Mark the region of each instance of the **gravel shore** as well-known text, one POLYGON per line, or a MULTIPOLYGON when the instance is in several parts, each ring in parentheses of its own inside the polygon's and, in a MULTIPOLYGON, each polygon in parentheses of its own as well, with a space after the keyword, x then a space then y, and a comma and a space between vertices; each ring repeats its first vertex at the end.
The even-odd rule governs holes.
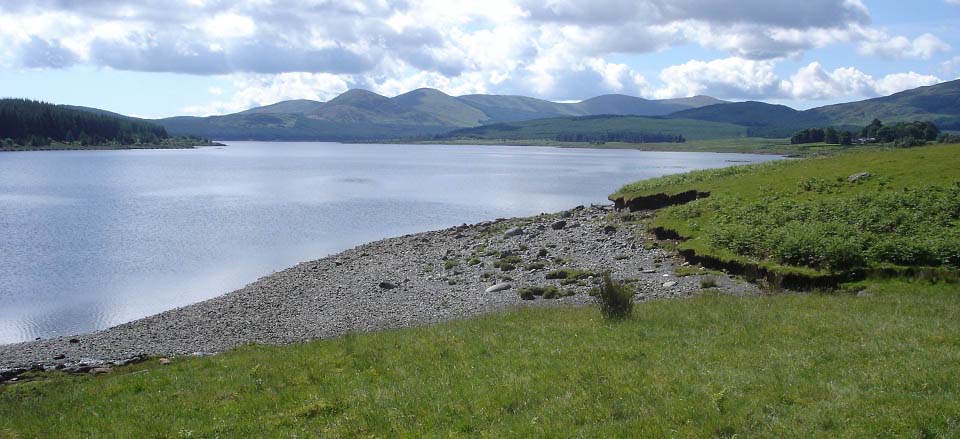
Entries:
POLYGON ((712 277, 720 290, 735 294, 755 294, 756 286, 720 275, 675 276, 674 271, 680 263, 663 250, 646 245, 641 212, 630 214, 614 213, 611 206, 597 206, 532 217, 493 221, 392 238, 366 244, 322 259, 306 262, 259 279, 243 288, 215 298, 89 334, 0 346, 0 382, 25 369, 60 369, 83 372, 97 367, 121 364, 150 356, 167 356, 216 353, 247 343, 282 344, 335 337, 347 333, 414 326, 473 316, 520 305, 580 305, 594 302, 588 293, 597 280, 592 276, 609 269, 613 278, 635 285, 637 301, 688 296, 699 292, 704 276, 712 277), (522 300, 518 290, 534 286, 556 286, 562 297, 522 300), (556 279, 558 269, 570 270, 570 279, 556 279), (511 288, 487 292, 492 285, 507 283, 511 288))

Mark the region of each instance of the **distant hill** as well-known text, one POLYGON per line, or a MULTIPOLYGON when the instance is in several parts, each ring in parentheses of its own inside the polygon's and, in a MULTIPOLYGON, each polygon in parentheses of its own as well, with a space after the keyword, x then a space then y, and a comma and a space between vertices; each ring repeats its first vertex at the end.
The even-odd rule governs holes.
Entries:
POLYGON ((324 102, 304 99, 292 100, 284 101, 270 105, 253 108, 237 114, 294 114, 309 113, 317 110, 323 106, 324 102))
POLYGON ((740 125, 748 128, 748 135, 755 137, 788 137, 800 129, 833 125, 833 121, 819 114, 799 111, 783 105, 776 105, 753 101, 744 102, 720 104, 685 110, 670 114, 670 118, 692 119, 715 122, 720 122, 740 125))
POLYGON ((560 103, 522 96, 490 95, 469 95, 454 97, 434 89, 422 88, 391 98, 361 89, 350 90, 325 103, 311 100, 285 101, 228 115, 202 118, 173 117, 156 121, 175 134, 193 134, 228 140, 248 139, 269 140, 372 140, 420 136, 487 124, 569 116, 583 116, 604 114, 619 115, 664 115, 680 110, 723 102, 706 96, 665 100, 650 100, 623 95, 604 95, 576 103, 560 103))
POLYGON ((484 112, 456 98, 434 89, 422 88, 398 96, 393 99, 398 105, 431 115, 439 122, 444 125, 459 127, 479 125, 491 119, 484 112))
POLYGON ((932 121, 941 129, 960 130, 960 79, 929 86, 921 87, 896 93, 889 96, 848 103, 820 107, 807 111, 829 119, 833 124, 862 126, 869 124, 875 117, 885 122, 912 121, 932 121))
POLYGON ((119 115, 102 110, 53 104, 23 99, 0 99, 0 140, 4 149, 11 149, 14 145, 38 147, 47 146, 53 143, 75 143, 81 146, 93 146, 109 144, 129 145, 140 144, 157 144, 169 137, 167 131, 160 125, 119 115))
POLYGON ((222 140, 306 141, 368 141, 427 136, 450 131, 450 127, 441 126, 403 125, 365 122, 347 123, 314 118, 301 114, 258 114, 254 113, 207 117, 176 117, 159 120, 171 133, 179 135, 191 135, 222 140))
POLYGON ((888 96, 855 102, 832 105, 801 111, 789 107, 758 102, 745 102, 706 106, 672 113, 669 117, 731 123, 750 127, 750 136, 771 137, 785 137, 803 128, 832 126, 843 128, 865 126, 875 118, 887 123, 907 121, 932 121, 941 129, 960 130, 960 79, 931 86, 927 86, 901 92, 888 96))
POLYGON ((598 96, 572 105, 584 115, 598 115, 602 114, 619 115, 661 116, 679 111, 708 105, 719 104, 725 102, 710 97, 700 96, 690 98, 661 100, 650 100, 626 95, 613 94, 598 96))
POLYGON ((506 95, 495 95, 475 94, 457 97, 458 99, 484 112, 487 116, 487 123, 505 122, 536 119, 560 116, 569 116, 584 115, 581 111, 570 105, 522 96, 506 95))
POLYGON ((648 143, 658 143, 663 141, 662 136, 682 136, 689 140, 732 138, 747 136, 747 128, 733 124, 687 119, 676 119, 656 117, 605 115, 540 119, 527 121, 507 122, 461 129, 437 136, 438 140, 449 139, 520 140, 536 140, 591 141, 614 137, 632 138, 633 139, 645 137, 654 139, 648 143))

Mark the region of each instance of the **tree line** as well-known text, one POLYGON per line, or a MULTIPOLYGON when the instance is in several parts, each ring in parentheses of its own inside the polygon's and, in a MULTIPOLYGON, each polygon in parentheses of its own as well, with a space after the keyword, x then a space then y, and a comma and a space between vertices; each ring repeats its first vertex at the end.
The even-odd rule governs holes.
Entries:
POLYGON ((874 119, 870 124, 862 128, 856 133, 831 127, 823 128, 809 128, 798 131, 791 137, 791 144, 821 143, 847 145, 855 143, 894 143, 899 146, 912 146, 929 141, 936 141, 940 136, 940 131, 934 123, 926 121, 901 122, 891 125, 885 125, 878 119, 874 119))
POLYGON ((683 143, 687 140, 680 134, 650 133, 623 131, 612 131, 614 132, 594 133, 560 133, 555 136, 554 140, 561 142, 578 142, 601 143, 612 142, 635 143, 683 143))
POLYGON ((47 146, 53 143, 78 143, 83 146, 114 144, 126 145, 149 144, 157 144, 170 137, 163 127, 155 124, 121 117, 100 114, 42 102, 24 99, 0 99, 0 138, 6 144, 14 144, 28 146, 47 146))

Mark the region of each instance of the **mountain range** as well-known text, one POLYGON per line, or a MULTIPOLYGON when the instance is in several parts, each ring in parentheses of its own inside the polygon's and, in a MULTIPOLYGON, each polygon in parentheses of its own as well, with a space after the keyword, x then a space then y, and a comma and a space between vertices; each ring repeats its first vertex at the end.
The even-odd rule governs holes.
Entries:
POLYGON ((375 140, 436 135, 458 129, 498 123, 550 118, 601 115, 663 116, 679 111, 727 102, 705 96, 676 99, 652 100, 623 95, 603 95, 575 103, 560 103, 522 96, 476 94, 454 97, 434 89, 422 88, 391 98, 364 90, 352 89, 327 102, 307 100, 289 100, 228 115, 205 117, 177 117, 155 120, 173 134, 189 134, 225 140, 375 140))
MULTIPOLYGON (((599 96, 575 103, 560 103, 523 96, 478 94, 451 96, 434 89, 423 88, 390 98, 366 90, 352 89, 326 102, 300 99, 285 101, 223 116, 195 117, 184 116, 153 120, 173 135, 188 135, 221 140, 279 140, 362 141, 413 138, 447 138, 461 136, 501 136, 508 140, 522 132, 554 138, 549 129, 563 130, 565 125, 588 126, 593 130, 618 129, 637 132, 680 134, 688 138, 788 137, 799 129, 830 126, 845 128, 864 126, 875 118, 888 122, 923 120, 935 122, 943 130, 960 130, 960 79, 905 91, 888 96, 800 111, 786 106, 753 101, 729 102, 706 96, 658 100, 616 94, 599 96)), ((102 110, 73 107, 108 114, 102 110)))

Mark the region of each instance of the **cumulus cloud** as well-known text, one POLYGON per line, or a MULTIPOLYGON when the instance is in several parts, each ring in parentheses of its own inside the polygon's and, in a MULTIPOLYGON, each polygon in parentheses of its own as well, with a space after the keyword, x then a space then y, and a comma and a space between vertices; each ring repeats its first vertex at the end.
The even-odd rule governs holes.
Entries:
MULTIPOLYGON (((186 107, 180 110, 189 115, 202 116, 239 112, 257 106, 267 105, 285 100, 298 99, 308 99, 322 101, 327 101, 352 86, 347 76, 321 73, 304 73, 297 72, 272 75, 245 74, 232 76, 230 80, 235 91, 228 99, 216 99, 206 104, 186 107)), ((223 93, 222 89, 214 87, 209 90, 211 94, 220 97, 223 93)))
POLYGON ((912 72, 880 79, 871 78, 855 69, 826 71, 820 66, 807 66, 786 79, 777 76, 776 67, 783 59, 840 42, 854 44, 864 56, 929 59, 951 48, 932 33, 907 37, 872 28, 869 10, 858 0, 261 0, 39 0, 28 2, 0 2, 0 67, 58 69, 80 64, 121 70, 216 75, 233 85, 211 104, 188 109, 197 114, 239 110, 288 98, 327 98, 354 86, 392 95, 420 87, 435 87, 452 94, 479 93, 526 94, 556 100, 576 100, 603 93, 621 93, 652 97, 672 97, 705 94, 741 98, 797 96, 820 99, 832 92, 867 95, 934 78, 912 72), (726 58, 709 61, 694 60, 662 69, 654 85, 631 63, 620 62, 617 57, 651 53, 691 44, 726 53, 726 58))
POLYGON ((868 55, 876 55, 891 58, 912 58, 929 59, 937 53, 949 51, 952 47, 932 34, 925 33, 913 39, 902 36, 890 36, 883 32, 867 32, 867 39, 859 44, 859 52, 868 55))
POLYGON ((820 62, 813 62, 800 68, 787 79, 780 78, 775 71, 776 61, 759 61, 733 57, 705 62, 696 60, 664 69, 659 77, 666 85, 656 90, 655 95, 660 98, 682 97, 700 94, 732 99, 753 99, 758 98, 804 100, 817 100, 834 99, 838 97, 865 98, 886 95, 912 88, 939 83, 941 79, 935 76, 911 72, 890 74, 876 78, 853 67, 842 67, 831 70, 824 69, 820 62))
POLYGON ((758 98, 768 96, 777 92, 780 83, 774 69, 777 62, 768 60, 762 61, 733 57, 709 61, 692 60, 686 63, 669 67, 662 70, 659 77, 665 86, 655 91, 656 98, 673 98, 707 94, 714 96, 745 98, 758 98))
MULTIPOLYGON (((747 58, 768 59, 791 55, 834 42, 858 38, 858 29, 869 24, 869 12, 859 0, 496 0, 482 2, 426 0, 382 1, 243 0, 238 2, 187 0, 87 0, 40 0, 33 2, 3 2, 0 9, 10 22, 0 29, 22 53, 30 49, 29 36, 72 50, 78 61, 124 69, 209 74, 232 72, 328 72, 376 71, 380 63, 403 62, 416 69, 454 76, 479 67, 472 64, 475 55, 484 56, 484 51, 468 44, 472 39, 496 39, 492 46, 501 46, 508 38, 532 50, 511 52, 520 64, 531 63, 557 45, 564 45, 582 60, 612 53, 644 53, 691 42, 747 58), (102 29, 111 29, 110 35, 103 35, 102 29)), ((887 53, 894 50, 924 56, 942 49, 943 43, 928 34, 904 44, 896 37, 864 47, 864 51, 887 53)))

